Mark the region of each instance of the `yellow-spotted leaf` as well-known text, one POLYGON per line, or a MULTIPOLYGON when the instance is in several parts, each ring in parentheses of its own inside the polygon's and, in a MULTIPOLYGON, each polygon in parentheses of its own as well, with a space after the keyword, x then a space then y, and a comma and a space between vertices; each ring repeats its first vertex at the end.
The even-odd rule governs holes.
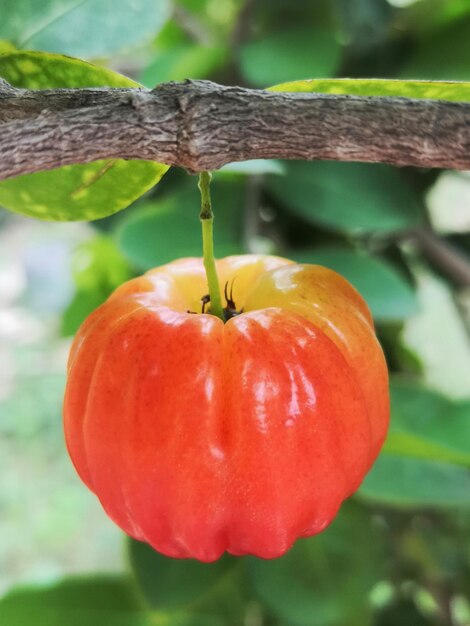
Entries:
POLYGON ((433 99, 466 102, 470 101, 470 82, 434 81, 415 81, 380 79, 314 79, 281 83, 268 89, 271 91, 295 92, 363 96, 377 96, 400 97, 423 99, 433 99))
MULTIPOLYGON (((128 161, 115 159, 97 161, 91 164, 67 166, 48 171, 17 177, 0 182, 0 205, 13 211, 35 218, 60 221, 93 220, 110 215, 126 207, 157 183, 167 170, 169 166, 149 161, 128 161)), ((127 77, 80 60, 53 54, 34 52, 17 52, 0 56, 0 76, 16 87, 36 89, 94 87, 134 87, 139 85, 127 77)))

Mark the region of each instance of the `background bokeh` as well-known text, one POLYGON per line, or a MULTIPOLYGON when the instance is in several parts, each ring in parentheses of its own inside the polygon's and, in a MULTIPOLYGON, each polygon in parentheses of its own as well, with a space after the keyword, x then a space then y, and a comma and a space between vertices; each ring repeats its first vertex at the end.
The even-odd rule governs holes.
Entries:
MULTIPOLYGON (((260 161, 226 165, 213 179, 217 256, 243 252, 277 253, 301 261, 322 263, 344 274, 368 300, 391 371, 392 423, 385 449, 356 496, 347 503, 332 526, 321 536, 299 542, 286 556, 275 561, 225 558, 213 565, 167 560, 144 546, 126 541, 74 473, 62 440, 61 411, 65 365, 70 340, 83 319, 123 281, 151 267, 181 256, 200 255, 199 202, 195 178, 176 168, 125 211, 93 222, 44 222, 0 209, 0 596, 0 622, 6 626, 73 624, 150 624, 275 626, 470 625, 470 173, 361 164, 260 161)), ((260 88, 295 79, 331 77, 369 77, 470 80, 470 0, 171 0, 86 0, 0 0, 0 51, 7 55, 20 48, 76 56, 120 72, 149 87, 163 81, 199 78, 260 88)), ((11 198, 18 185, 25 190, 24 204, 40 178, 0 183, 0 204, 21 211, 11 198)), ((50 198, 59 217, 75 200, 60 189, 43 187, 44 203, 50 198)), ((36 79, 45 87, 50 79, 45 73, 36 79)), ((78 208, 86 215, 87 200, 78 208)))

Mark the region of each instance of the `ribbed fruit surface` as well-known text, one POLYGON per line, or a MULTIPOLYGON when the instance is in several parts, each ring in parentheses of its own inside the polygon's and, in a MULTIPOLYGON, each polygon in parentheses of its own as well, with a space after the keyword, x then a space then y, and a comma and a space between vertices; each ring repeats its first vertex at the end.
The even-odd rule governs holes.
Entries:
POLYGON ((294 264, 278 257, 249 255, 228 257, 217 262, 220 282, 233 287, 233 299, 242 313, 225 322, 200 310, 207 286, 201 259, 182 259, 151 271, 124 284, 82 324, 71 349, 64 407, 65 434, 69 453, 81 478, 100 500, 108 515, 128 534, 147 543, 168 556, 214 561, 225 551, 235 555, 252 554, 268 559, 282 555, 297 538, 317 534, 331 522, 343 500, 356 490, 378 454, 388 427, 389 411, 387 369, 368 308, 356 290, 343 277, 321 266, 294 264))

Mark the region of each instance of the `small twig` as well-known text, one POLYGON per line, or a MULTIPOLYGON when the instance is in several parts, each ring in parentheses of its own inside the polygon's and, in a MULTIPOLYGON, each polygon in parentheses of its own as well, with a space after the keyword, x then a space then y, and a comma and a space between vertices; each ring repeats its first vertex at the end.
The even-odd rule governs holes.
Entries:
POLYGON ((453 596, 452 591, 444 581, 440 581, 430 587, 431 592, 439 608, 438 620, 439 626, 456 626, 456 622, 452 610, 452 600, 453 596))
POLYGON ((230 46, 236 53, 238 46, 248 38, 250 22, 255 4, 256 4, 256 0, 245 0, 238 13, 237 18, 230 37, 230 46))
POLYGON ((173 19, 195 42, 205 46, 210 46, 214 44, 214 38, 207 27, 192 13, 180 5, 176 4, 173 6, 172 17, 173 19))
POLYGON ((433 265, 454 282, 460 286, 465 287, 470 286, 470 263, 468 259, 454 247, 446 241, 438 237, 431 229, 425 228, 419 228, 412 231, 406 236, 416 242, 421 252, 433 265))

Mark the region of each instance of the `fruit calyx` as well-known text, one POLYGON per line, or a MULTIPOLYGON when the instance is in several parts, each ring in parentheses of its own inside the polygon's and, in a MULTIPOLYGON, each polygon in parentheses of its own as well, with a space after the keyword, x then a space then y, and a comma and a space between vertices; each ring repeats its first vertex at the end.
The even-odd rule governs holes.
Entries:
POLYGON ((223 310, 224 322, 226 322, 230 319, 239 315, 243 312, 243 309, 237 310, 235 302, 233 299, 233 286, 235 279, 235 277, 232 281, 230 289, 230 295, 228 292, 228 280, 225 284, 224 291, 224 295, 226 302, 226 306, 223 310))
MULTIPOLYGON (((228 280, 225 284, 224 290, 224 294, 226 305, 223 309, 223 318, 224 324, 230 319, 239 315, 243 312, 243 309, 237 310, 235 302, 233 298, 233 285, 235 278, 232 282, 230 289, 230 294, 228 291, 228 280)), ((204 314, 206 313, 206 307, 210 302, 210 295, 206 293, 201 299, 202 306, 201 313, 204 314)), ((192 311, 188 311, 188 313, 196 313, 192 311)))

